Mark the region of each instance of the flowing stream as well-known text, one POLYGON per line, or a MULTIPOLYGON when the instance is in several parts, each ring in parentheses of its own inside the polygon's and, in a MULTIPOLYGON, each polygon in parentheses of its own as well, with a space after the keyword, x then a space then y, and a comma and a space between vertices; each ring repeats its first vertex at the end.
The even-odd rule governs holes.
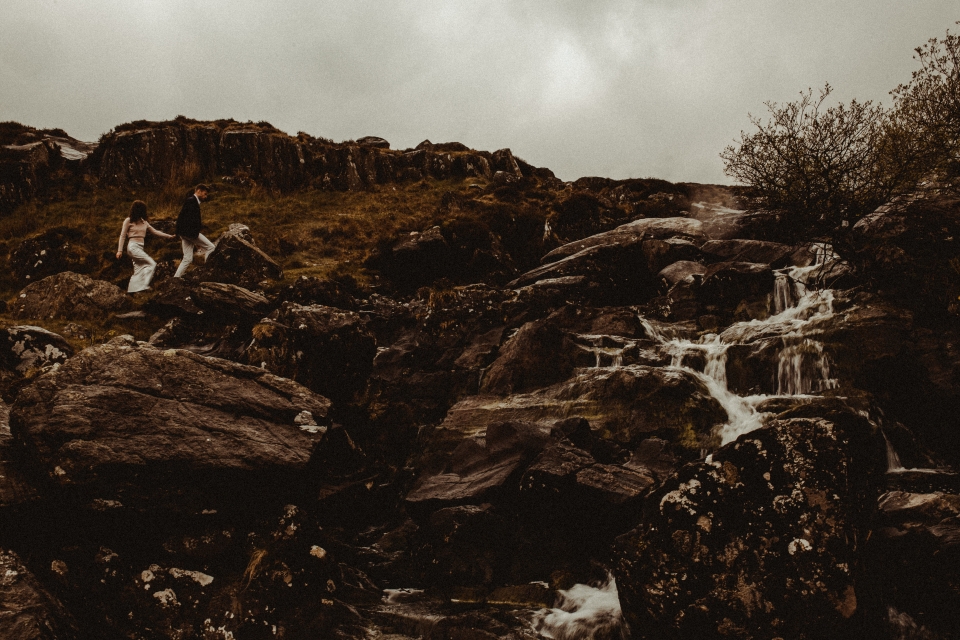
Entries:
MULTIPOLYGON (((811 324, 829 319, 833 314, 833 291, 816 289, 813 280, 821 269, 836 257, 828 247, 817 247, 815 263, 809 266, 785 268, 776 272, 775 288, 770 299, 771 314, 767 319, 736 323, 719 334, 707 334, 695 341, 677 336, 669 324, 659 325, 641 317, 646 332, 671 358, 671 366, 697 377, 725 410, 728 419, 719 432, 724 445, 761 426, 766 415, 757 407, 769 399, 787 396, 797 398, 809 397, 837 386, 837 380, 831 377, 830 361, 821 344, 805 332, 811 324), (727 351, 735 344, 748 344, 761 337, 779 339, 774 395, 763 394, 740 396, 729 389, 727 378, 727 351), (700 371, 684 363, 698 360, 705 364, 700 371)), ((578 585, 563 593, 560 605, 537 616, 535 628, 540 637, 556 640, 584 640, 597 637, 622 638, 629 634, 621 613, 615 583, 611 577, 606 583, 598 586, 578 585)), ((586 349, 596 354, 596 366, 622 367, 624 351, 632 346, 629 341, 618 345, 617 339, 606 336, 580 336, 590 344, 586 349)))
POLYGON ((792 267, 776 271, 775 287, 770 302, 772 314, 767 319, 736 323, 719 334, 707 334, 695 341, 671 336, 669 332, 645 319, 641 319, 647 332, 672 358, 671 366, 679 368, 698 378, 727 413, 728 417, 720 432, 722 444, 731 442, 741 435, 762 426, 765 414, 757 410, 763 402, 780 397, 808 397, 836 387, 838 383, 831 375, 830 362, 822 344, 805 334, 811 324, 829 319, 833 314, 833 292, 812 287, 812 279, 834 255, 827 247, 817 251, 815 264, 805 267, 792 267), (727 351, 733 345, 750 343, 762 338, 779 340, 775 377, 776 394, 737 395, 729 389, 727 379, 727 351), (705 363, 702 372, 684 363, 693 360, 692 355, 699 355, 705 363))

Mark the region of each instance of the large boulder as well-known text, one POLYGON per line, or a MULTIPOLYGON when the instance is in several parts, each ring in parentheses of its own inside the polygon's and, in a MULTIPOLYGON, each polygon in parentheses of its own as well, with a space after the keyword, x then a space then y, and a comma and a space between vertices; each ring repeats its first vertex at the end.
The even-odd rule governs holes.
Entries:
POLYGON ((98 280, 94 280, 87 276, 68 271, 49 276, 29 285, 21 291, 13 307, 14 316, 21 319, 41 319, 102 320, 114 313, 125 311, 131 307, 131 300, 124 291, 112 284, 98 280))
POLYGON ((696 219, 673 217, 671 218, 647 218, 635 220, 611 230, 563 245, 545 255, 542 260, 544 264, 557 261, 592 247, 627 244, 632 240, 647 239, 666 240, 672 238, 686 240, 698 246, 707 241, 702 229, 702 224, 696 219))
POLYGON ((377 349, 375 338, 365 327, 360 316, 353 312, 318 305, 304 306, 286 301, 280 308, 253 327, 253 340, 244 353, 244 360, 251 365, 262 367, 279 375, 293 379, 311 389, 335 400, 347 400, 363 389, 372 370, 377 349))
POLYGON ((260 294, 236 285, 218 282, 203 282, 193 289, 193 298, 201 310, 218 318, 230 320, 260 318, 271 307, 268 299, 260 294))
POLYGON ((716 313, 730 313, 743 301, 755 301, 760 299, 766 307, 765 297, 774 289, 774 278, 771 267, 767 264, 746 262, 722 262, 710 266, 704 275, 698 296, 705 310, 716 313))
POLYGON ((256 287, 264 280, 280 280, 283 276, 283 271, 279 265, 256 245, 248 227, 234 222, 218 238, 215 244, 216 248, 205 263, 199 276, 201 280, 235 284, 248 288, 256 287))
POLYGON ((547 283, 561 286, 564 300, 593 304, 634 304, 643 302, 656 293, 655 270, 652 274, 647 266, 648 258, 644 251, 644 243, 641 235, 624 235, 616 238, 617 242, 610 242, 588 246, 580 251, 560 258, 524 273, 506 285, 512 289, 547 283))
POLYGON ((503 397, 484 394, 467 397, 452 407, 427 446, 428 450, 450 450, 464 439, 483 434, 489 426, 506 421, 521 421, 550 424, 572 417, 584 417, 597 435, 628 449, 637 448, 646 438, 659 437, 668 441, 688 458, 698 456, 702 450, 714 448, 719 444, 718 427, 727 420, 726 412, 711 395, 701 380, 689 372, 676 368, 641 365, 630 365, 621 367, 577 368, 569 379, 531 392, 503 397))
POLYGON ((84 235, 80 230, 67 227, 55 227, 24 240, 10 255, 10 266, 17 281, 22 285, 32 283, 54 274, 66 271, 84 272, 92 270, 96 265, 96 256, 89 253, 85 248, 84 235))
POLYGON ((960 251, 956 239, 960 234, 960 201, 956 197, 937 193, 934 185, 928 184, 917 193, 902 197, 884 205, 862 218, 853 227, 849 238, 862 275, 882 292, 895 297, 921 317, 933 322, 943 322, 944 318, 960 316, 960 275, 951 265, 957 261, 960 251))
POLYGON ((160 350, 122 335, 109 343, 88 348, 21 390, 11 412, 11 430, 16 440, 50 480, 62 486, 76 487, 98 498, 122 502, 166 496, 185 509, 196 507, 189 497, 205 502, 228 496, 238 497, 291 490, 287 483, 305 472, 315 445, 321 438, 329 401, 294 382, 256 368, 178 350, 160 350))
POLYGON ((634 629, 658 629, 662 637, 809 638, 852 637, 862 623, 859 556, 877 491, 874 484, 886 468, 883 440, 867 420, 851 413, 837 414, 833 422, 820 418, 778 419, 713 453, 712 460, 688 465, 647 499, 643 524, 619 540, 614 572, 624 612, 634 629))
POLYGON ((38 497, 38 491, 30 480, 23 472, 22 465, 17 464, 15 449, 9 425, 9 407, 0 399, 0 510, 33 501, 38 497))
POLYGON ((432 502, 441 503, 482 502, 493 497, 496 491, 501 490, 511 477, 514 485, 519 484, 519 476, 549 440, 550 428, 532 423, 518 422, 492 423, 486 430, 483 440, 468 438, 463 440, 451 454, 439 473, 423 475, 405 498, 410 503, 432 502))
POLYGON ((608 366, 619 364, 666 364, 670 361, 640 348, 638 340, 647 336, 639 318, 632 309, 614 307, 601 309, 565 306, 547 317, 524 324, 500 347, 497 358, 484 372, 480 387, 480 392, 504 395, 527 391, 566 380, 577 367, 608 366))
POLYGON ((391 246, 383 249, 371 257, 367 263, 371 268, 378 269, 382 275, 403 291, 412 291, 454 271, 458 265, 452 263, 453 251, 443 235, 439 226, 435 226, 420 232, 415 231, 395 239, 391 246))

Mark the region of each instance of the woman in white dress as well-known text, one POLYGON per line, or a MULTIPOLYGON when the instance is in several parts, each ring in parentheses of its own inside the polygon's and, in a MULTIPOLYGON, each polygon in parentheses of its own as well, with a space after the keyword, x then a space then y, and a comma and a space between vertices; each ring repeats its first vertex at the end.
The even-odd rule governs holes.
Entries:
POLYGON ((146 216, 147 208, 145 202, 138 200, 132 204, 130 215, 123 221, 116 258, 120 259, 122 255, 125 241, 127 253, 131 259, 134 267, 134 272, 130 279, 128 286, 128 294, 148 289, 153 277, 157 264, 145 251, 143 246, 146 235, 148 231, 160 237, 170 239, 176 236, 155 230, 149 223, 146 216))

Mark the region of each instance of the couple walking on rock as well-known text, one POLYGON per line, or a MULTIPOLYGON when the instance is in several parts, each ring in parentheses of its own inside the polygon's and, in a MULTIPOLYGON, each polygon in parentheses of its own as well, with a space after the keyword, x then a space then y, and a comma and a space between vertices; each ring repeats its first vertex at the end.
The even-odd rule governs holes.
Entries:
POLYGON ((143 201, 137 200, 132 205, 130 215, 123 221, 116 258, 121 259, 125 240, 128 254, 135 269, 128 285, 128 294, 148 289, 154 275, 157 263, 145 251, 143 246, 147 233, 150 232, 162 238, 170 239, 179 236, 181 240, 183 258, 174 276, 180 278, 193 260, 194 253, 197 249, 206 256, 210 255, 216 246, 200 233, 201 225, 200 203, 208 198, 210 188, 205 184, 198 184, 191 195, 187 197, 177 218, 175 236, 157 230, 150 225, 147 219, 147 207, 143 201))

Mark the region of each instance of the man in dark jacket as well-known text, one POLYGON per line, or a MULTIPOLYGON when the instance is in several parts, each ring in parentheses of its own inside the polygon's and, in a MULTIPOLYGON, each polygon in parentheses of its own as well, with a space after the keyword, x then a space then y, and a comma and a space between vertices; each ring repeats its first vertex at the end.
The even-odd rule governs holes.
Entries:
POLYGON ((180 237, 183 251, 183 257, 174 277, 181 277, 193 260, 194 251, 198 249, 207 258, 214 249, 214 245, 204 236, 200 233, 201 225, 200 203, 208 198, 210 188, 204 184, 198 184, 195 188, 194 193, 188 196, 183 205, 177 219, 176 226, 176 234, 180 237))

